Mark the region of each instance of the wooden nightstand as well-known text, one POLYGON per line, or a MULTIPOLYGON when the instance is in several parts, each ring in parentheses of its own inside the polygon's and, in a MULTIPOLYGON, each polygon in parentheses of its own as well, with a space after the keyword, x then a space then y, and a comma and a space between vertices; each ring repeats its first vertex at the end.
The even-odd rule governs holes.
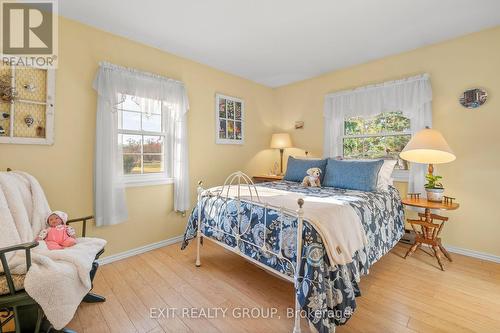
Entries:
POLYGON ((253 176, 252 179, 254 183, 260 183, 267 182, 278 181, 283 179, 283 176, 275 175, 260 175, 256 176, 253 176))
POLYGON ((416 235, 415 243, 407 252, 404 258, 405 258, 412 254, 424 244, 429 245, 432 249, 440 267, 444 272, 444 267, 442 262, 440 253, 443 253, 446 258, 451 262, 452 260, 451 256, 443 246, 441 242, 441 238, 438 237, 442 230, 446 221, 448 221, 448 217, 446 217, 431 213, 431 210, 455 210, 459 208, 459 204, 445 198, 445 202, 435 202, 415 197, 402 199, 402 203, 406 206, 416 207, 425 209, 425 213, 419 213, 419 220, 407 219, 416 235), (416 226, 421 226, 419 231, 416 226))

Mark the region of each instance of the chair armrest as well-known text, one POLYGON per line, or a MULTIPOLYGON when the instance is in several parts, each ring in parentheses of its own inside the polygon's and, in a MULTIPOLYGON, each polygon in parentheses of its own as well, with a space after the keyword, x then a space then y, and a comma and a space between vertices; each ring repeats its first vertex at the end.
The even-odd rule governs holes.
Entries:
POLYGON ((4 254, 12 251, 23 250, 28 250, 35 247, 39 245, 38 241, 32 241, 34 242, 30 242, 14 245, 8 247, 0 248, 0 254, 4 254))
POLYGON ((86 235, 86 222, 94 218, 93 216, 88 216, 84 217, 78 218, 68 220, 67 223, 68 224, 78 222, 83 222, 82 231, 82 237, 85 237, 86 235))
POLYGON ((31 265, 31 249, 39 245, 38 241, 34 241, 32 242, 24 243, 7 247, 0 248, 0 259, 9 289, 10 295, 14 295, 16 291, 14 285, 11 273, 7 261, 6 257, 6 253, 20 250, 24 250, 26 254, 26 266, 28 271, 31 265))

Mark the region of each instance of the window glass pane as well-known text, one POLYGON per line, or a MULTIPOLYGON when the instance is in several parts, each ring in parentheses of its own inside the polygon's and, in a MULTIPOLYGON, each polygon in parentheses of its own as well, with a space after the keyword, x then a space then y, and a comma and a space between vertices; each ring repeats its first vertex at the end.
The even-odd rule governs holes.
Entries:
POLYGON ((139 104, 141 111, 142 112, 150 115, 151 114, 160 114, 162 109, 162 102, 158 100, 151 99, 145 98, 138 98, 136 99, 139 104))
POLYGON ((411 135, 397 135, 395 136, 389 136, 385 137, 385 143, 387 156, 393 159, 397 159, 398 163, 396 164, 395 169, 399 169, 408 170, 408 162, 400 158, 399 154, 403 149, 409 141, 411 139, 411 135))
POLYGON ((384 112, 372 118, 368 118, 364 119, 360 117, 355 117, 347 118, 344 123, 344 129, 345 135, 358 135, 367 134, 390 133, 396 133, 410 130, 410 120, 403 116, 402 112, 384 112))
POLYGON ((150 114, 142 113, 142 130, 146 131, 157 132, 161 132, 162 130, 162 123, 161 118, 162 118, 160 114, 150 114))
POLYGON ((403 116, 402 112, 385 112, 371 118, 354 117, 348 118, 344 121, 344 133, 345 137, 343 141, 343 155, 345 158, 358 159, 375 159, 382 158, 399 160, 395 168, 400 169, 407 170, 409 166, 407 162, 399 158, 399 154, 411 138, 411 135, 378 135, 381 134, 396 134, 410 131, 410 120, 403 116))
POLYGON ((143 139, 143 152, 146 153, 162 153, 163 149, 163 137, 161 136, 144 136, 143 139))
MULTIPOLYGON (((151 114, 156 114, 160 115, 162 112, 162 108, 163 102, 158 100, 148 100, 150 101, 149 108, 151 114)), ((146 110, 143 110, 143 112, 146 112, 146 110)))
POLYGON ((386 155, 385 148, 385 143, 384 141, 385 137, 378 136, 376 137, 370 137, 364 138, 363 143, 363 149, 365 157, 365 158, 372 159, 376 159, 384 157, 386 155))
POLYGON ((128 130, 140 130, 141 126, 141 113, 137 112, 122 111, 118 111, 121 113, 121 118, 122 120, 121 125, 121 129, 128 130))
POLYGON ((160 133, 164 130, 162 104, 160 101, 127 95, 124 95, 119 97, 123 101, 116 106, 119 111, 119 128, 121 132, 118 137, 119 144, 122 146, 123 156, 123 167, 125 175, 153 173, 161 173, 165 172, 164 159, 165 155, 165 137, 162 135, 144 135, 144 132, 156 132, 160 133), (137 134, 124 134, 123 131, 137 131, 137 134))
POLYGON ((343 149, 343 154, 344 158, 348 158, 353 159, 363 158, 363 138, 344 138, 343 149))
POLYGON ((380 136, 356 138, 344 138, 343 143, 343 154, 344 158, 353 159, 376 159, 380 158, 389 159, 396 159, 398 162, 395 168, 398 169, 408 169, 408 163, 405 161, 399 158, 399 154, 406 144, 407 144, 411 137, 410 135, 398 135, 394 136, 380 136))
POLYGON ((124 173, 125 175, 130 174, 141 174, 141 156, 139 155, 135 155, 123 154, 123 167, 124 173))
POLYGON ((384 129, 382 124, 376 119, 378 118, 369 118, 364 120, 363 125, 363 134, 376 134, 384 132, 384 129))
POLYGON ((116 106, 120 109, 139 112, 141 111, 138 98, 134 97, 130 95, 121 95, 119 100, 124 101, 120 103, 116 106))
POLYGON ((410 130, 410 120, 403 116, 402 112, 385 112, 375 117, 373 126, 375 130, 379 131, 374 133, 378 133, 383 132, 388 133, 395 133, 402 132, 410 130))
POLYGON ((344 123, 344 127, 345 135, 359 135, 363 133, 363 119, 360 117, 352 117, 347 119, 346 119, 344 123))
POLYGON ((143 155, 144 163, 143 161, 144 167, 144 173, 156 173, 163 172, 164 168, 163 163, 163 155, 155 155, 145 154, 143 155))
POLYGON ((140 154, 141 152, 142 136, 140 135, 127 135, 123 134, 125 135, 120 135, 121 139, 119 138, 120 141, 122 145, 123 153, 136 153, 140 154))

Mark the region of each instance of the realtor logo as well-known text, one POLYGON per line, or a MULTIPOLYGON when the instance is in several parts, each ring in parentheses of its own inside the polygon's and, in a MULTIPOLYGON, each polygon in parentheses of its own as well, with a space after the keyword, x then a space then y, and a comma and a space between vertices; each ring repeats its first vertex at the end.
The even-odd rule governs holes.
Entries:
POLYGON ((57 22, 56 1, 24 1, 1 1, 1 34, 2 60, 3 64, 48 67, 53 67, 56 59, 56 45, 57 22))

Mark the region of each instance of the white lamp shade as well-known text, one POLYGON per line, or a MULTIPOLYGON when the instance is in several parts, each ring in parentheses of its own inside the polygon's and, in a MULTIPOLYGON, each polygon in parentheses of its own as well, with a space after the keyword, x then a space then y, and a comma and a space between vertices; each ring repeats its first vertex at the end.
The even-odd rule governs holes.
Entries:
POLYGON ((277 134, 272 134, 271 142, 270 144, 270 148, 276 148, 278 149, 289 148, 293 147, 290 135, 287 133, 275 133, 277 134))
POLYGON ((418 163, 435 164, 447 163, 456 159, 456 157, 444 138, 440 132, 434 129, 426 128, 416 133, 407 144, 400 154, 400 157, 405 160, 418 163))

